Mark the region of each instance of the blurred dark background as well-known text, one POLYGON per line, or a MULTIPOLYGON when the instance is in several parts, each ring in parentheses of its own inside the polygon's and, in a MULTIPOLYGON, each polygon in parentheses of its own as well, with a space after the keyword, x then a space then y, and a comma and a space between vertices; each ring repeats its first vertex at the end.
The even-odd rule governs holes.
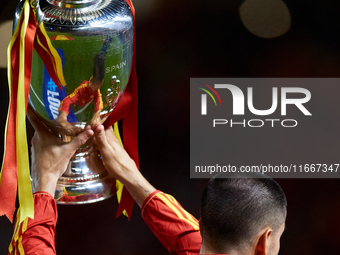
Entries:
MULTIPOLYGON (((139 86, 139 140, 140 168, 145 176, 155 187, 173 195, 195 217, 199 218, 200 199, 206 180, 189 179, 189 77, 340 77, 340 2, 335 0, 323 1, 291 0, 285 1, 291 16, 291 26, 288 32, 278 38, 266 39, 251 34, 242 23, 239 14, 239 7, 244 1, 239 0, 229 1, 192 1, 136 0, 137 51, 136 55, 139 86)), ((153 235, 141 218, 139 208, 135 205, 131 221, 124 217, 114 218, 117 207, 116 197, 105 201, 89 205, 69 206, 58 206, 59 216, 56 239, 57 250, 58 254, 67 255, 146 254, 151 255, 167 254, 167 252, 153 235)), ((288 205, 287 229, 282 238, 280 255, 340 254, 340 247, 338 239, 340 231, 340 179, 277 179, 287 196, 288 205)), ((0 70, 1 101, 0 134, 3 134, 8 101, 7 76, 4 64, 0 70)), ((0 254, 7 254, 7 249, 14 228, 5 217, 0 217, 0 254)), ((1 25, 12 19, 18 0, 1 0, 1 25)), ((4 39, 10 31, 2 29, 0 49, 6 48, 8 42, 4 39)), ((338 141, 334 141, 325 151, 339 150, 338 141)), ((28 131, 29 141, 33 134, 33 130, 29 126, 28 131)), ((284 144, 281 151, 289 150, 289 144, 284 144)), ((333 106, 340 107, 340 103, 333 106)))

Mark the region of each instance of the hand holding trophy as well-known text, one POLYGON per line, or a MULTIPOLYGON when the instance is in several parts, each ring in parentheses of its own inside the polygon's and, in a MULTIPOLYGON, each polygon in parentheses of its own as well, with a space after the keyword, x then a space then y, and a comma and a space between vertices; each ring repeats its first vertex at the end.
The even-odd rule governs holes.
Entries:
MULTIPOLYGON (((127 122, 136 124, 137 104, 137 90, 134 57, 134 11, 131 1, 113 0, 21 0, 17 9, 14 22, 15 32, 12 40, 11 69, 13 73, 9 78, 10 84, 19 84, 17 90, 20 91, 20 70, 25 67, 19 65, 16 70, 16 47, 20 49, 18 40, 27 42, 27 37, 21 38, 26 20, 28 24, 26 34, 30 32, 31 23, 36 25, 36 34, 32 44, 33 52, 27 54, 27 50, 25 45, 25 54, 18 50, 19 54, 23 54, 32 58, 31 73, 24 77, 26 102, 31 106, 40 120, 51 131, 51 135, 55 135, 64 141, 69 141, 83 130, 88 125, 94 126, 98 121, 110 126, 118 120, 130 115, 133 110, 133 117, 127 122), (16 72, 19 74, 16 82, 16 72)), ((99 153, 91 139, 87 143, 80 147, 73 156, 65 172, 58 181, 55 196, 57 203, 74 204, 91 203, 105 199, 116 193, 116 181, 109 177, 101 162, 99 153)), ((9 113, 7 133, 15 132, 9 113)), ((19 96, 17 100, 11 101, 10 109, 19 108, 20 101, 19 96)), ((2 174, 6 171, 6 152, 2 174)), ((14 138, 10 135, 10 141, 18 140, 18 134, 14 138)), ((122 197, 130 197, 125 192, 121 193, 122 197)), ((19 115, 19 109, 14 113, 19 115)), ((19 184, 19 199, 20 197, 20 182, 19 184)), ((17 87, 11 86, 12 91, 17 87)), ((127 131, 124 136, 129 135, 127 131)))

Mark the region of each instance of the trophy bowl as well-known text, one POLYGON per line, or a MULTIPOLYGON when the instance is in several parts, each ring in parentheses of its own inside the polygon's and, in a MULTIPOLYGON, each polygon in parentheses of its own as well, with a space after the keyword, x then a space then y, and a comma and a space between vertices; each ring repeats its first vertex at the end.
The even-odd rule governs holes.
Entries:
MULTIPOLYGON (((32 75, 29 96, 29 104, 34 110, 40 119, 51 131, 51 135, 55 135, 65 141, 69 141, 88 125, 94 125, 98 122, 104 122, 110 114, 115 114, 115 109, 127 85, 131 71, 133 56, 134 29, 133 16, 128 4, 123 0, 40 0, 32 3, 36 6, 38 22, 42 23, 52 45, 56 50, 61 59, 66 86, 58 86, 54 83, 43 62, 36 51, 33 52, 32 75)), ((92 139, 75 152, 65 172, 58 181, 55 196, 56 203, 69 204, 80 204, 96 202, 111 197, 116 191, 116 181, 108 175, 101 162, 99 151, 93 143, 92 139)), ((22 4, 20 1, 16 12, 14 25, 18 19, 22 4)))

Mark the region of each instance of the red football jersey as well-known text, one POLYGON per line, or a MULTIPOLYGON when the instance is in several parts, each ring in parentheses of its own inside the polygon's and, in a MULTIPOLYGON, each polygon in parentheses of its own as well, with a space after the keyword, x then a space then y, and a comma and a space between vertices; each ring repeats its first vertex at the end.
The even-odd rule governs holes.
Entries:
MULTIPOLYGON (((144 202, 141 211, 142 216, 146 223, 156 236, 167 249, 171 255, 190 255, 199 254, 202 241, 199 229, 198 220, 186 211, 182 207, 175 198, 158 190, 152 193, 144 202)), ((35 254, 56 255, 55 244, 55 234, 57 219, 57 208, 53 196, 46 192, 36 192, 33 197, 34 201, 35 213, 34 220, 28 219, 16 227, 9 249, 9 255, 24 255, 35 254)), ((21 212, 19 207, 18 213, 21 212)))
MULTIPOLYGON (((55 233, 58 214, 57 213, 57 207, 53 196, 46 192, 37 192, 33 194, 34 204, 34 220, 27 218, 19 225, 15 224, 15 228, 11 243, 9 247, 9 255, 24 255, 35 254, 54 255, 56 254, 55 245, 55 233)), ((20 211, 20 207, 17 213, 17 221, 20 211)))
POLYGON ((94 101, 95 107, 95 112, 104 108, 103 107, 102 95, 99 89, 94 91, 93 91, 89 85, 89 81, 84 80, 71 94, 64 98, 60 105, 59 110, 69 114, 69 109, 71 104, 76 104, 81 107, 85 106, 87 104, 92 100, 94 101))
POLYGON ((182 207, 175 198, 158 190, 152 193, 145 201, 141 210, 142 216, 146 223, 152 231, 169 252, 169 254, 184 255, 188 255, 199 254, 202 240, 199 230, 199 225, 198 220, 185 210, 182 207))

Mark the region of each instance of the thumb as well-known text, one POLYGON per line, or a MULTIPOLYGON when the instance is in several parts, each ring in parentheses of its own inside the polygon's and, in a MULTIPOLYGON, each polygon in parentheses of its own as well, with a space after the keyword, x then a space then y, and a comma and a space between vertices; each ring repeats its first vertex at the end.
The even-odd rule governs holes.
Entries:
POLYGON ((103 125, 99 125, 95 127, 94 134, 96 141, 100 149, 101 148, 105 146, 107 146, 108 142, 107 141, 106 135, 104 130, 104 126, 103 125))
POLYGON ((81 145, 85 144, 88 139, 93 136, 94 132, 90 129, 88 129, 86 130, 75 137, 69 144, 72 149, 73 150, 74 150, 78 149, 81 145))

